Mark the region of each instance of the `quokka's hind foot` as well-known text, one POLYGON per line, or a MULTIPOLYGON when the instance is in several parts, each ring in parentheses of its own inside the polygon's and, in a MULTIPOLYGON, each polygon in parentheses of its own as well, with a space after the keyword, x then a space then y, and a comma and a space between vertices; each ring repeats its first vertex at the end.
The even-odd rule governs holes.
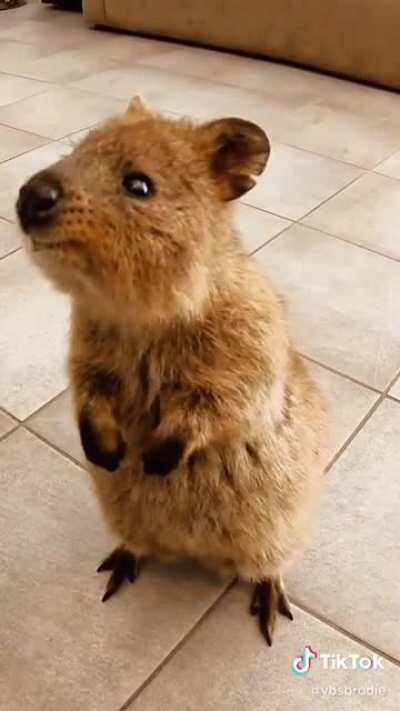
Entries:
POLYGON ((250 610, 251 615, 258 616, 260 630, 269 646, 271 646, 278 616, 278 612, 292 621, 293 617, 290 607, 289 601, 285 593, 282 580, 279 575, 278 577, 264 580, 256 584, 251 601, 250 610))
POLYGON ((134 555, 122 547, 118 547, 101 563, 96 572, 112 571, 107 584, 105 592, 102 598, 102 602, 106 602, 111 596, 117 592, 126 579, 132 584, 136 579, 139 571, 139 563, 134 555))

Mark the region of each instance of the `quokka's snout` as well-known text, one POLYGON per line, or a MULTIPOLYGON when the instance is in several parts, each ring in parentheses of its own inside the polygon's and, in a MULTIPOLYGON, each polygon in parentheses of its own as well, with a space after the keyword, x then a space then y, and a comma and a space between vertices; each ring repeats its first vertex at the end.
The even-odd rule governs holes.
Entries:
POLYGON ((32 177, 21 187, 16 205, 16 210, 21 226, 25 233, 29 235, 32 229, 44 225, 48 225, 54 220, 64 192, 60 179, 48 169, 40 172, 32 177))

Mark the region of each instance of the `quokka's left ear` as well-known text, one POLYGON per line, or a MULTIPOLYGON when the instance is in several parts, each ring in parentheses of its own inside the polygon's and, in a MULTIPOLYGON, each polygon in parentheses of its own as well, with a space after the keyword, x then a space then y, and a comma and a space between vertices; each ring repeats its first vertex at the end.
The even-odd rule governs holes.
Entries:
POLYGON ((135 95, 130 101, 125 113, 125 118, 129 119, 133 121, 137 121, 142 119, 154 117, 155 113, 151 107, 146 102, 141 95, 135 95))
POLYGON ((198 128, 201 148, 208 157, 211 172, 216 182, 221 200, 226 201, 238 198, 257 184, 254 178, 262 173, 266 165, 270 152, 270 144, 267 136, 263 130, 254 123, 238 118, 226 118, 203 124, 198 128))

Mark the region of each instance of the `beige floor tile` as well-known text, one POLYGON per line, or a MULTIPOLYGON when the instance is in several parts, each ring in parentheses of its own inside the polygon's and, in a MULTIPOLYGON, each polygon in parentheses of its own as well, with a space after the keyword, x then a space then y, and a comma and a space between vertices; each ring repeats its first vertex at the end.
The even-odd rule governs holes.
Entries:
POLYGON ((7 126, 0 125, 0 163, 30 150, 43 144, 47 141, 42 137, 23 131, 18 130, 7 126))
MULTIPOLYGON (((366 168, 372 168, 400 144, 400 130, 398 120, 396 120, 400 110, 400 97, 395 97, 398 103, 388 109, 388 118, 385 117, 385 101, 388 95, 390 104, 394 95, 389 92, 380 92, 379 100, 375 108, 367 107, 364 115, 357 96, 359 88, 349 82, 354 93, 349 107, 340 107, 340 100, 330 97, 307 104, 296 111, 282 131, 282 140, 322 154, 366 168)), ((375 91, 366 87, 370 91, 375 91)))
POLYGON ((235 220, 241 236, 246 252, 251 253, 291 224, 289 221, 276 216, 269 213, 244 204, 237 204, 235 207, 235 220))
POLYGON ((108 32, 102 39, 101 45, 106 51, 109 58, 122 64, 128 66, 139 61, 143 58, 150 57, 154 55, 161 56, 174 50, 177 45, 172 42, 140 37, 136 36, 108 32))
POLYGON ((67 298, 56 292, 31 264, 23 251, 19 251, 0 261, 0 321, 1 325, 0 340, 1 361, 0 380, 0 401, 6 410, 20 419, 25 418, 66 387, 64 369, 64 364, 68 326, 69 304, 67 298))
POLYGON ((81 445, 77 425, 73 416, 71 397, 69 391, 66 391, 27 420, 30 429, 81 463, 85 463, 85 457, 81 445))
POLYGON ((105 97, 64 87, 54 87, 39 96, 26 99, 16 104, 0 108, 0 123, 1 123, 32 132, 45 137, 56 139, 74 131, 104 119, 120 110, 121 102, 105 97))
MULTIPOLYGON (((266 61, 246 58, 225 52, 198 47, 179 46, 166 53, 157 53, 139 59, 139 63, 144 65, 162 69, 169 72, 220 82, 249 89, 268 92, 277 73, 282 72, 282 66, 266 61), (262 81, 253 81, 256 74, 262 74, 262 81), (246 81, 241 81, 241 72, 246 73, 246 81)), ((277 90, 284 93, 285 98, 294 100, 293 93, 285 90, 285 82, 280 82, 277 90)))
POLYGON ((15 224, 5 221, 0 218, 0 259, 16 249, 21 245, 20 233, 19 229, 15 224))
POLYGON ((0 165, 0 216, 4 217, 11 220, 15 220, 15 203, 18 196, 18 192, 24 181, 39 170, 46 167, 68 153, 72 149, 67 145, 56 143, 50 143, 22 155, 14 159, 0 165))
POLYGON ((137 711, 175 711, 180 708, 189 711, 241 711, 245 709, 253 711, 281 711, 305 711, 310 709, 342 711, 347 708, 356 711, 395 711, 398 707, 398 695, 400 691, 400 669, 385 660, 383 670, 365 671, 358 669, 324 670, 321 658, 315 660, 306 676, 301 679, 291 671, 291 664, 297 655, 304 654, 304 645, 309 645, 320 654, 370 656, 370 651, 294 607, 295 620, 292 624, 283 620, 277 630, 272 648, 268 648, 262 638, 253 619, 248 615, 249 591, 240 587, 230 592, 151 683, 142 692, 131 707, 137 711), (369 687, 384 688, 386 696, 371 698, 355 694, 349 699, 339 695, 322 698, 322 688, 325 692, 330 685, 335 689, 349 687, 357 689, 369 687))
MULTIPOLYGON (((0 73, 0 107, 5 106, 12 103, 44 92, 48 88, 45 84, 33 80, 16 76, 0 73)), ((5 70, 6 68, 3 63, 3 49, 1 41, 0 44, 0 67, 5 70)), ((9 60, 12 65, 16 69, 13 59, 8 55, 8 47, 4 50, 4 54, 9 60)))
POLYGON ((15 421, 5 413, 0 410, 0 438, 4 437, 8 433, 12 430, 17 426, 17 422, 15 421))
POLYGON ((236 68, 236 62, 240 62, 242 58, 236 56, 231 54, 216 50, 212 50, 200 47, 180 46, 179 45, 174 47, 167 53, 154 52, 150 57, 143 57, 138 60, 140 64, 162 69, 169 72, 183 74, 194 77, 216 81, 221 73, 222 67, 229 66, 231 62, 236 68))
POLYGON ((319 384, 327 400, 329 409, 331 432, 331 440, 330 457, 336 454, 364 417, 378 398, 378 394, 316 364, 308 362, 307 366, 319 384))
POLYGON ((98 35, 93 31, 85 27, 82 22, 82 18, 78 16, 73 17, 71 22, 67 22, 68 16, 64 15, 58 22, 49 23, 40 19, 28 19, 24 22, 13 23, 8 27, 4 29, 0 28, 0 40, 16 41, 37 46, 45 47, 47 53, 76 45, 80 43, 89 43, 92 41, 98 41, 98 35))
POLYGON ((361 171, 357 168, 289 146, 278 144, 273 144, 269 161, 265 172, 254 189, 247 194, 243 199, 246 203, 295 220, 300 218, 360 175, 361 171))
POLYGON ((400 404, 386 400, 379 407, 330 472, 325 504, 320 516, 320 524, 314 536, 314 545, 291 578, 290 590, 295 598, 330 620, 400 660, 400 634, 398 622, 400 618, 400 549, 398 544, 400 533, 400 520, 398 514, 400 503, 398 464, 400 453, 400 404))
POLYGON ((140 63, 170 71, 225 83, 264 95, 265 102, 273 105, 280 116, 280 121, 270 127, 275 139, 284 142, 369 168, 400 144, 400 133, 398 121, 400 98, 390 92, 359 85, 347 81, 324 76, 314 72, 261 60, 237 56, 195 47, 182 47, 163 55, 155 55, 141 59, 140 63))
POLYGON ((379 164, 375 169, 376 172, 383 174, 396 179, 400 179, 400 150, 399 150, 386 160, 379 164))
POLYGON ((92 41, 88 43, 83 41, 74 46, 42 56, 24 65, 20 70, 21 74, 38 80, 63 83, 76 81, 89 75, 118 67, 120 64, 129 65, 144 56, 171 51, 170 43, 130 36, 117 35, 107 32, 97 31, 89 34, 92 41))
POLYGON ((304 223, 324 231, 378 251, 384 254, 400 259, 400 247, 398 217, 399 213, 400 191, 400 181, 373 173, 366 175, 304 219, 304 223))
POLYGON ((118 69, 97 73, 82 80, 72 84, 75 88, 91 91, 118 99, 129 100, 135 93, 141 93, 148 101, 153 103, 157 108, 190 114, 195 111, 198 103, 204 102, 208 83, 200 80, 193 80, 177 74, 172 74, 147 67, 138 66, 127 69, 118 69))
POLYGON ((297 346, 302 352, 319 361, 378 389, 385 388, 400 367, 400 312, 398 306, 400 267, 398 263, 297 224, 255 254, 255 258, 287 298, 297 346))
POLYGON ((105 532, 98 507, 84 472, 24 430, 19 430, 0 443, 1 533, 2 644, 0 648, 0 663, 2 671, 2 707, 8 711, 55 709, 59 711, 108 711, 119 708, 189 630, 220 593, 222 586, 209 576, 187 565, 164 567, 149 563, 133 587, 128 586, 104 606, 99 602, 107 578, 103 575, 96 576, 95 569, 114 544, 105 532))
POLYGON ((116 62, 111 59, 101 44, 97 44, 86 46, 78 46, 54 52, 43 57, 40 57, 28 65, 28 63, 21 72, 24 76, 43 81, 50 82, 60 82, 58 83, 71 82, 80 79, 96 71, 101 71, 115 66, 116 62))
POLYGON ((150 102, 159 109, 202 119, 207 119, 222 115, 236 115, 260 122, 271 133, 274 126, 279 125, 280 114, 274 107, 269 105, 265 97, 245 91, 236 87, 217 84, 206 80, 189 77, 141 65, 136 65, 126 69, 120 69, 97 73, 70 85, 77 88, 95 92, 107 96, 127 100, 136 93, 140 93, 150 102))

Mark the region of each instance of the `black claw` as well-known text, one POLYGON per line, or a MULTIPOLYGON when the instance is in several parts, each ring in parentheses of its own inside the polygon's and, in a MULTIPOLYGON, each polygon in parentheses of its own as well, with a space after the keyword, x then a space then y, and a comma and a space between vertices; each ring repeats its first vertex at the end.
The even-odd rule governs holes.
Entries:
POLYGON ((259 584, 259 608, 258 612, 259 616, 259 626, 260 630, 267 642, 268 646, 272 646, 272 640, 269 628, 269 623, 272 611, 270 602, 271 594, 271 585, 269 581, 264 582, 259 584))
POLYGON ((125 579, 129 580, 130 584, 134 582, 138 574, 138 562, 134 555, 123 549, 117 548, 98 567, 97 572, 109 571, 113 571, 108 581, 105 593, 102 598, 102 602, 106 602, 111 596, 119 590, 125 579))
POLYGON ((250 612, 253 616, 257 615, 260 630, 268 645, 272 647, 272 639, 276 621, 277 612, 283 615, 292 622, 294 618, 290 608, 289 602, 279 581, 273 579, 269 580, 265 580, 256 584, 253 594, 250 606, 250 612))
POLYGON ((255 617, 258 613, 259 615, 260 606, 259 602, 260 592, 260 583, 257 583, 255 586, 249 610, 251 615, 255 617))
POLYGON ((98 574, 100 572, 114 570, 114 566, 116 561, 117 555, 117 551, 113 551, 108 557, 104 559, 97 569, 98 574))
POLYGON ((284 616, 291 621, 294 621, 294 617, 290 609, 289 609, 284 605, 280 603, 279 608, 279 612, 284 616))

